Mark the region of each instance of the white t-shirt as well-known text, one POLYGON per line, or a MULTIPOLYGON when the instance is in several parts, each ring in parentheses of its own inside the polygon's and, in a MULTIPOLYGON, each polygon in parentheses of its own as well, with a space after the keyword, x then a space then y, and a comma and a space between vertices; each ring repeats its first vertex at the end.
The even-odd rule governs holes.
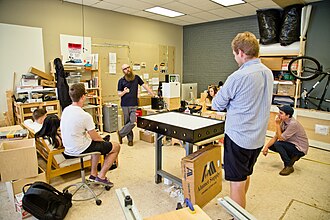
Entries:
POLYGON ((30 119, 28 119, 24 121, 24 123, 27 127, 31 129, 36 133, 42 128, 42 124, 40 124, 37 122, 36 121, 34 122, 30 119))
POLYGON ((87 132, 95 129, 95 127, 92 116, 88 113, 84 111, 80 106, 74 106, 70 105, 64 109, 63 113, 62 113, 60 126, 61 130, 62 141, 65 148, 65 152, 69 155, 74 155, 79 154, 86 150, 90 145, 92 141, 87 132))

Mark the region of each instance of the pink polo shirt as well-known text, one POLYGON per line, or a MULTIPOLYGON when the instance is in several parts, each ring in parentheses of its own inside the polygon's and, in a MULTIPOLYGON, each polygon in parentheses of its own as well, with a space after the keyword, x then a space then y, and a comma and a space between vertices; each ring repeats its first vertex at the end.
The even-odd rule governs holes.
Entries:
POLYGON ((298 150, 302 152, 306 155, 308 150, 309 145, 307 136, 305 131, 302 125, 294 118, 290 118, 286 121, 281 123, 282 137, 284 141, 289 142, 295 145, 298 150))

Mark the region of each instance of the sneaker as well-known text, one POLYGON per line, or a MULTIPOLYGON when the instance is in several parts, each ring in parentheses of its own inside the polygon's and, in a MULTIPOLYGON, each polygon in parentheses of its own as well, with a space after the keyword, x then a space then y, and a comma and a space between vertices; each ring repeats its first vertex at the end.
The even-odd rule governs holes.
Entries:
POLYGON ((112 187, 115 185, 107 179, 107 177, 104 178, 106 179, 102 179, 98 177, 96 177, 95 180, 95 182, 98 182, 104 185, 108 185, 108 186, 112 187))
POLYGON ((287 166, 283 168, 283 169, 279 174, 283 176, 286 176, 292 173, 293 171, 294 173, 294 168, 291 166, 287 166))
POLYGON ((90 175, 88 179, 90 181, 94 182, 96 178, 95 176, 91 175, 90 175))
POLYGON ((119 143, 122 144, 123 142, 122 143, 122 138, 119 133, 119 131, 117 131, 118 139, 119 143))
POLYGON ((133 141, 128 141, 128 146, 133 146, 133 141))

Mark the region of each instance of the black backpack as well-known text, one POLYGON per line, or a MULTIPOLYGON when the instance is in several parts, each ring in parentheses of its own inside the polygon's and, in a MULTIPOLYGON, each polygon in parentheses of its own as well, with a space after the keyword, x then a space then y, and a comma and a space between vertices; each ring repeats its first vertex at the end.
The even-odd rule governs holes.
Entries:
POLYGON ((27 184, 23 187, 23 191, 24 195, 22 201, 22 205, 25 210, 30 213, 37 218, 43 220, 59 220, 64 219, 69 209, 72 205, 72 195, 67 192, 62 193, 50 185, 46 183, 42 182, 35 182, 32 184, 27 184), (25 191, 25 187, 30 186, 26 192, 25 191))

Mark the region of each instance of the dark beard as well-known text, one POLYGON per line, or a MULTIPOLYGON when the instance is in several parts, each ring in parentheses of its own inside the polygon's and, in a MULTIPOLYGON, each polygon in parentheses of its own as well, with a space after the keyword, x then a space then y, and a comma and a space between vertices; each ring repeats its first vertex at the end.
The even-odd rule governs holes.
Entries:
POLYGON ((132 82, 135 78, 135 75, 131 72, 130 73, 125 75, 125 79, 130 82, 131 80, 132 82))

